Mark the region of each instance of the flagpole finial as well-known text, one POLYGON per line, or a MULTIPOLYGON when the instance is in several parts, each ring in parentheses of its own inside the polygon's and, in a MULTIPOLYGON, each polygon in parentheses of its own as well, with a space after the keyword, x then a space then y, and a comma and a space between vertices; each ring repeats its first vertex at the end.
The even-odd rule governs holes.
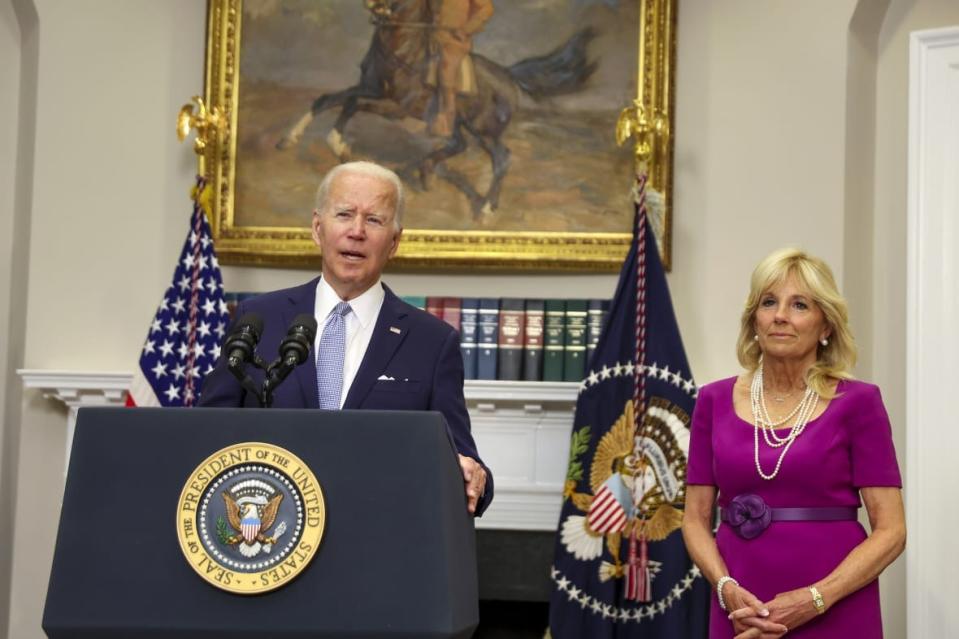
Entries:
POLYGON ((618 119, 616 127, 616 142, 621 147, 629 138, 634 138, 634 152, 637 169, 645 168, 653 155, 655 142, 658 137, 668 136, 669 130, 669 124, 665 113, 659 109, 649 109, 643 105, 641 100, 635 99, 630 107, 623 109, 618 119))
POLYGON ((194 150, 198 157, 198 174, 205 177, 205 158, 209 148, 213 147, 217 141, 225 123, 225 116, 218 106, 209 111, 200 96, 194 96, 191 104, 186 104, 182 106, 177 117, 176 131, 178 139, 182 142, 189 134, 191 129, 195 129, 197 134, 194 143, 194 150), (194 113, 194 106, 198 108, 194 113))

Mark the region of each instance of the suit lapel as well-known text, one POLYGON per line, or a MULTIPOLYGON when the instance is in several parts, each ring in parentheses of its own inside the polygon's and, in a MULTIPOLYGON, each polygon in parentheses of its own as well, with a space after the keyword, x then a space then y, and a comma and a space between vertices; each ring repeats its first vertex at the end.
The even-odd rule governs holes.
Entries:
MULTIPOLYGON (((315 309, 316 288, 320 278, 316 278, 306 284, 291 290, 288 299, 290 303, 285 309, 282 315, 284 326, 289 326, 296 315, 305 314, 313 316, 315 309)), ((311 344, 308 360, 294 369, 292 376, 296 379, 301 391, 303 400, 303 406, 309 408, 319 408, 316 374, 315 351, 315 344, 311 344)))
POLYGON ((404 305, 392 292, 389 288, 384 285, 385 295, 383 305, 375 324, 368 348, 348 393, 343 408, 348 409, 358 408, 362 403, 408 333, 408 313, 404 305))

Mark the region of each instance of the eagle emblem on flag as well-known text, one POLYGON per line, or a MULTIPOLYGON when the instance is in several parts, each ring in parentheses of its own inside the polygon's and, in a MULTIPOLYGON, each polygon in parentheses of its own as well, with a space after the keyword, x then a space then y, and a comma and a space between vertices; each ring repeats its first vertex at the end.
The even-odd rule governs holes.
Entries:
MULTIPOLYGON (((577 459, 585 451, 577 449, 575 440, 571 452, 571 463, 564 489, 564 496, 581 514, 569 514, 561 526, 561 540, 568 552, 578 559, 586 561, 598 558, 605 546, 613 562, 604 561, 599 564, 599 580, 604 581, 624 577, 624 563, 620 555, 622 541, 641 529, 649 541, 662 541, 681 526, 682 514, 673 504, 685 502, 685 476, 689 415, 680 408, 661 398, 652 398, 641 430, 637 433, 634 426, 633 403, 627 400, 622 414, 601 438, 588 465, 591 493, 577 492, 576 487, 583 470, 582 460, 577 459)), ((649 571, 652 578, 659 572, 660 562, 649 561, 649 571)), ((579 433, 580 438, 588 439, 590 427, 586 425, 579 433)))

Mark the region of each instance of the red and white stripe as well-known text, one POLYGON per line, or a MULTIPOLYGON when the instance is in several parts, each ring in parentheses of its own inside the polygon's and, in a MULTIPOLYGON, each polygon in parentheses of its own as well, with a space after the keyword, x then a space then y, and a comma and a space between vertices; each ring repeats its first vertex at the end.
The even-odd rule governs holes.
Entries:
POLYGON ((260 528, 260 520, 244 520, 241 524, 241 533, 248 544, 251 543, 255 540, 260 528))
POLYGON ((153 388, 147 379, 144 372, 138 364, 135 369, 126 400, 125 405, 129 407, 159 407, 162 405, 157 396, 153 388))
POLYGON ((604 484, 596 494, 590 506, 587 516, 587 524, 592 531, 604 534, 619 532, 625 528, 627 517, 626 513, 609 487, 604 484))

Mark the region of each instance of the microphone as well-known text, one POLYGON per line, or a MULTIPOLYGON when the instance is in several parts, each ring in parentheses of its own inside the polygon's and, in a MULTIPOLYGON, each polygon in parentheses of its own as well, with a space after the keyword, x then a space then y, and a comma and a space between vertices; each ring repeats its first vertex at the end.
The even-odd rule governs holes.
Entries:
POLYGON ((307 360, 310 349, 314 344, 317 328, 317 322, 314 316, 309 314, 300 314, 294 318, 286 336, 280 345, 279 351, 281 359, 284 364, 292 368, 303 363, 307 360))
POLYGON ((224 349, 228 355, 229 368, 234 369, 239 367, 255 358, 255 347, 259 340, 263 329, 263 321, 260 316, 254 313, 249 313, 244 315, 237 321, 235 329, 227 338, 224 349))
POLYGON ((308 314, 301 314, 296 316, 279 348, 280 357, 267 368, 267 373, 262 385, 261 402, 264 407, 271 407, 273 402, 273 394, 277 386, 285 380, 295 367, 305 362, 315 339, 317 327, 317 323, 314 317, 308 314))

